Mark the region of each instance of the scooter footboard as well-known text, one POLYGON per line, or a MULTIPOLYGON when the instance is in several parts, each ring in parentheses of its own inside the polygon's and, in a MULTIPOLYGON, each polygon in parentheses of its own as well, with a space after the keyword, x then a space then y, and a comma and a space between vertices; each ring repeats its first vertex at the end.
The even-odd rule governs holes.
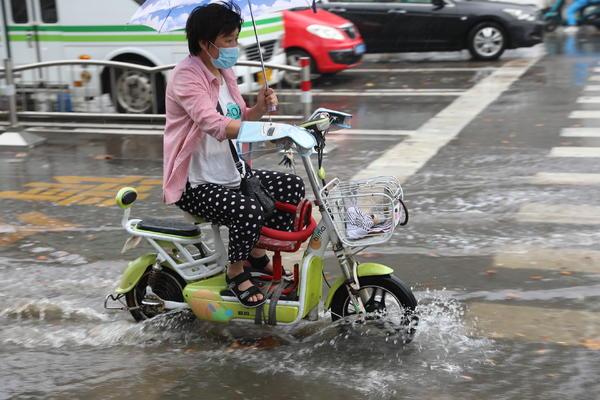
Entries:
MULTIPOLYGON (((377 276, 390 275, 395 271, 393 269, 382 264, 374 263, 363 263, 358 266, 357 270, 357 274, 359 277, 372 276, 377 276)), ((332 300, 336 292, 344 285, 345 279, 342 275, 341 277, 338 277, 329 290, 327 297, 325 301, 324 306, 326 310, 330 308, 332 300)))
MULTIPOLYGON (((226 288, 225 279, 225 273, 202 281, 189 284, 184 288, 184 298, 198 319, 219 322, 227 322, 233 319, 239 319, 254 320, 256 315, 257 308, 245 308, 236 298, 229 298, 220 294, 226 288)), ((291 305, 287 305, 278 303, 276 313, 276 320, 281 323, 290 323, 295 321, 299 311, 297 306, 291 305)), ((263 315, 268 316, 269 310, 269 301, 264 306, 263 315)))

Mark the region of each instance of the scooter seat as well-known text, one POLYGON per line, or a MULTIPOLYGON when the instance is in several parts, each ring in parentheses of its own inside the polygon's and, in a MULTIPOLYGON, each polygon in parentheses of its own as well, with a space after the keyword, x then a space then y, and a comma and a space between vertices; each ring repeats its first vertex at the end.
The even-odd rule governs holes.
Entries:
POLYGON ((136 229, 158 233, 188 237, 194 237, 200 235, 200 231, 197 226, 177 219, 162 219, 148 218, 142 220, 137 224, 136 229))

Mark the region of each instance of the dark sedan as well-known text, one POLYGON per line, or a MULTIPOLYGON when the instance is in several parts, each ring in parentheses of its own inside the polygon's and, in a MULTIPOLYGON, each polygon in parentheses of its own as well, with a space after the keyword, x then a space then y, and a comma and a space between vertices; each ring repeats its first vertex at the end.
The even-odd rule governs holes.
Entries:
POLYGON ((353 22, 362 35, 369 53, 440 51, 451 51, 468 49, 474 58, 482 60, 493 60, 499 58, 506 48, 530 47, 541 42, 543 38, 543 23, 537 19, 538 10, 533 5, 521 5, 512 3, 480 0, 393 0, 389 1, 375 0, 322 0, 320 6, 353 22))

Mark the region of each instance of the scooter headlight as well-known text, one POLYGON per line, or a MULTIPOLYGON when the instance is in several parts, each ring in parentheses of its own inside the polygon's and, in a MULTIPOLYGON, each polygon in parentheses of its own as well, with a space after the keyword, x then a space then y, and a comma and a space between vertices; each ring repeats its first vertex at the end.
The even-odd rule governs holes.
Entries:
POLYGON ((532 14, 527 12, 520 9, 507 8, 502 11, 519 20, 532 21, 536 19, 535 15, 532 14))

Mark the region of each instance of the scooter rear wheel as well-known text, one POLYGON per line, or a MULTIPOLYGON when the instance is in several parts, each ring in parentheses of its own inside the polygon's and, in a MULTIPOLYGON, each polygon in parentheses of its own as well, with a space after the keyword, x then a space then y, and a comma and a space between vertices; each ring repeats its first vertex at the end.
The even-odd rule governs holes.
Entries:
MULTIPOLYGON (((159 307, 142 305, 142 301, 145 296, 149 277, 153 266, 149 266, 133 289, 125 295, 128 307, 134 308, 129 311, 136 321, 142 321, 167 312, 159 307)), ((185 282, 182 278, 167 268, 163 268, 159 271, 154 271, 157 275, 152 290, 157 296, 164 300, 179 302, 184 302, 183 293, 183 289, 185 282)))
MULTIPOLYGON (((418 319, 416 312, 417 302, 411 290, 400 280, 392 275, 384 276, 371 276, 358 278, 362 290, 367 290, 370 298, 365 307, 368 314, 367 320, 384 319, 392 323, 397 332, 401 333, 402 339, 405 344, 411 342, 414 336, 418 319)), ((333 321, 356 314, 353 306, 350 301, 348 290, 344 287, 340 287, 333 296, 331 307, 331 316, 333 321)))

